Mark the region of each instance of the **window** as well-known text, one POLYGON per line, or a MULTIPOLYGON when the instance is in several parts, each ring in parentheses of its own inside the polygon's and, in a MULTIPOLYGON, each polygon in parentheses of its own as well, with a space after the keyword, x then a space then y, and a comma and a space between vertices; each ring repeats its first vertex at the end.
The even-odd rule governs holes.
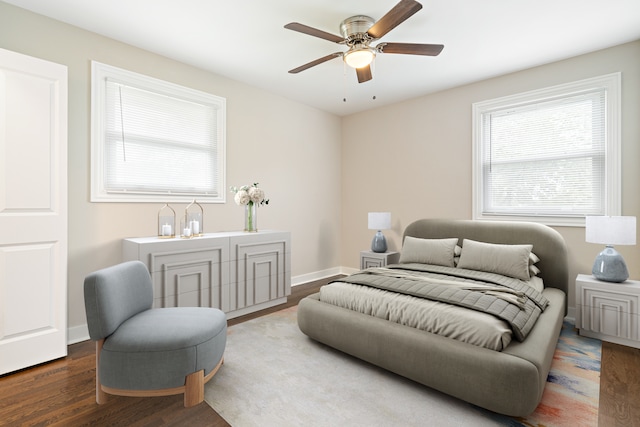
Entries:
POLYGON ((503 219, 537 221, 552 225, 583 225, 585 215, 620 215, 620 72, 609 75, 512 96, 473 104, 473 219, 503 219))
POLYGON ((225 202, 225 142, 226 102, 223 98, 92 61, 92 141, 91 202, 186 202, 196 199, 200 202, 225 202))

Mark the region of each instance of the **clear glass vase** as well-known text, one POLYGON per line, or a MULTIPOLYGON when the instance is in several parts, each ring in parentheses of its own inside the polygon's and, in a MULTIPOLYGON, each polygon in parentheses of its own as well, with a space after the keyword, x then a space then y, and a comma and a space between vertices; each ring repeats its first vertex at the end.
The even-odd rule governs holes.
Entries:
POLYGON ((257 217, 258 205, 253 202, 249 202, 245 207, 245 226, 244 231, 249 232, 258 232, 257 225, 257 217))

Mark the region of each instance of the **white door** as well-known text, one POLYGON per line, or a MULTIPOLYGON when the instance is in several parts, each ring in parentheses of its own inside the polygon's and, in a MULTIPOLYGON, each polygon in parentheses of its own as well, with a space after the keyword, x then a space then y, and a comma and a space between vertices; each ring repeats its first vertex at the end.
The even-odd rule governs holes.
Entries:
POLYGON ((67 286, 67 70, 65 66, 0 49, 0 375, 66 355, 67 286))

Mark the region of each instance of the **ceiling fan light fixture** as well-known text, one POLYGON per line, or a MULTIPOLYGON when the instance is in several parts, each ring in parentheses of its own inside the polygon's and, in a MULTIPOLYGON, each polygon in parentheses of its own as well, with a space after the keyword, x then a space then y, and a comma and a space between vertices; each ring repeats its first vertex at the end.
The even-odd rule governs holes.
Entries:
POLYGON ((353 68, 361 68, 370 65, 376 55, 373 49, 369 47, 352 48, 344 54, 344 60, 346 64, 353 68))
POLYGON ((345 64, 355 69, 359 83, 364 83, 373 79, 371 64, 378 53, 402 54, 411 55, 436 56, 442 51, 444 45, 409 43, 394 43, 384 42, 371 47, 372 43, 378 41, 421 9, 422 5, 417 0, 400 0, 397 4, 377 21, 367 15, 356 15, 343 20, 340 25, 340 32, 343 37, 295 22, 284 25, 286 29, 316 37, 347 47, 347 51, 335 52, 288 71, 293 75, 337 57, 342 57, 345 64))

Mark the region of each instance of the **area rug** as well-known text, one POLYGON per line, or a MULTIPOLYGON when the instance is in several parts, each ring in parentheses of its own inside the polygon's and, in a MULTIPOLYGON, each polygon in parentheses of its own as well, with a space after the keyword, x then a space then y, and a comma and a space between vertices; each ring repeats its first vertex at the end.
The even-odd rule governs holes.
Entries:
POLYGON ((599 388, 600 354, 600 341, 577 336, 571 324, 565 322, 542 401, 536 411, 528 417, 515 419, 496 414, 466 403, 381 369, 311 340, 298 330, 296 318, 297 307, 293 307, 229 327, 224 366, 205 387, 205 401, 233 427, 258 426, 472 426, 596 426, 599 388))

